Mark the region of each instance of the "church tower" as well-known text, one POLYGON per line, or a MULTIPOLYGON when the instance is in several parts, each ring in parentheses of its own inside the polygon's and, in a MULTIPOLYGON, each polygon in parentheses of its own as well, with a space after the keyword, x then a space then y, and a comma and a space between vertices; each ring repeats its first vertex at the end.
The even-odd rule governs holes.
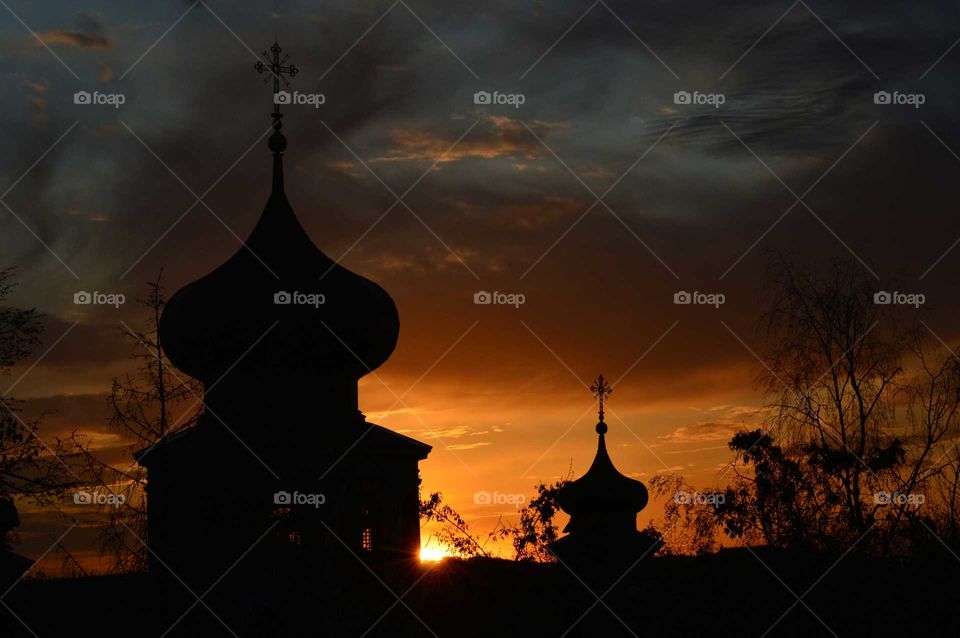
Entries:
POLYGON ((590 388, 598 398, 599 405, 597 425, 598 445, 593 463, 583 476, 564 485, 558 494, 559 506, 571 517, 564 531, 567 535, 550 544, 550 550, 560 561, 572 567, 576 573, 589 574, 624 570, 651 550, 651 538, 636 529, 636 516, 648 503, 648 492, 644 484, 621 474, 614 465, 608 453, 605 438, 608 428, 604 420, 604 400, 613 391, 601 374, 590 388))
MULTIPOLYGON (((199 588, 214 581, 248 552, 237 568, 288 578, 302 576, 320 582, 362 562, 378 571, 417 560, 419 552, 419 462, 426 458, 432 447, 367 421, 358 408, 357 380, 383 364, 394 350, 401 329, 397 309, 389 294, 377 284, 341 266, 322 252, 303 229, 284 192, 283 155, 288 147, 276 98, 269 148, 272 153, 272 191, 260 217, 243 246, 221 266, 171 296, 159 323, 160 343, 173 365, 204 384, 204 411, 196 426, 171 433, 134 456, 148 471, 148 542, 155 571, 170 571, 199 588)), ((268 64, 258 63, 256 69, 273 75, 274 93, 298 70, 280 58, 280 47, 274 42, 268 64)))

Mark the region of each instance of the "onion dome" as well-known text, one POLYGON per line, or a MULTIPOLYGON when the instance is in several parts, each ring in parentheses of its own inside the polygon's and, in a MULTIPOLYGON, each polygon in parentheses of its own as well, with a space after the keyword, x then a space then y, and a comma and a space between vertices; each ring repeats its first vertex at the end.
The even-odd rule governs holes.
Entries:
POLYGON ((613 464, 608 454, 605 443, 605 435, 607 427, 601 417, 596 427, 599 437, 597 453, 591 467, 582 477, 566 484, 557 496, 562 509, 571 516, 571 523, 582 514, 587 515, 614 512, 630 512, 635 514, 644 508, 648 501, 648 491, 642 482, 630 478, 620 473, 613 464))
POLYGON ((280 382, 287 378, 337 378, 354 381, 382 364, 391 355, 399 336, 399 316, 392 298, 377 284, 342 267, 322 252, 312 241, 299 222, 284 193, 282 159, 286 144, 277 114, 269 146, 274 155, 273 189, 259 220, 243 246, 220 267, 175 293, 166 305, 159 324, 160 342, 171 361, 182 371, 212 385, 241 360, 247 370, 255 370, 261 379, 280 382))
POLYGON ((564 485, 557 496, 561 509, 570 515, 570 522, 564 530, 568 532, 593 531, 613 525, 629 533, 635 532, 635 515, 647 505, 648 492, 644 484, 621 474, 613 464, 606 449, 605 436, 608 428, 604 420, 604 400, 613 390, 601 374, 590 389, 599 400, 598 421, 596 428, 599 437, 597 453, 589 470, 581 477, 564 485))

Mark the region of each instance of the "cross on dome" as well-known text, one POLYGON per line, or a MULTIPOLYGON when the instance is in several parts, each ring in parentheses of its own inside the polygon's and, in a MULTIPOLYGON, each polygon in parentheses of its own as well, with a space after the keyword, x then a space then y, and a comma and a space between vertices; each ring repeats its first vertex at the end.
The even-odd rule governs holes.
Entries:
POLYGON ((602 434, 606 432, 606 426, 604 422, 604 400, 613 392, 612 388, 606 381, 601 373, 589 389, 598 399, 598 411, 599 421, 597 428, 598 433, 602 434))
MULTIPOLYGON (((261 74, 268 70, 273 79, 274 109, 272 116, 274 121, 273 125, 276 130, 280 129, 282 125, 281 121, 282 115, 280 111, 280 83, 283 82, 284 86, 289 86, 289 82, 285 76, 293 77, 300 71, 294 64, 284 65, 289 58, 289 54, 284 54, 282 58, 280 56, 282 49, 276 40, 270 48, 271 56, 265 50, 262 55, 270 61, 267 65, 263 60, 258 60, 255 66, 256 71, 261 74)), ((271 78, 267 77, 267 81, 271 78)))

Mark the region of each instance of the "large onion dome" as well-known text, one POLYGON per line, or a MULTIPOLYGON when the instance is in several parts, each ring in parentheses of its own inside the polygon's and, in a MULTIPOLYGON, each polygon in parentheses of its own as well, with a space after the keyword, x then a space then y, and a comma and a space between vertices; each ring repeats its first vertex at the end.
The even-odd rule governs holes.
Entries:
POLYGON ((167 303, 159 324, 160 341, 171 361, 180 369, 210 386, 242 359, 246 369, 257 369, 264 379, 300 376, 357 379, 382 364, 392 353, 399 335, 399 318, 393 299, 377 284, 335 263, 311 241, 289 204, 283 189, 282 155, 287 143, 277 127, 269 142, 274 155, 273 189, 259 220, 243 246, 233 256, 215 270, 178 291, 167 303))

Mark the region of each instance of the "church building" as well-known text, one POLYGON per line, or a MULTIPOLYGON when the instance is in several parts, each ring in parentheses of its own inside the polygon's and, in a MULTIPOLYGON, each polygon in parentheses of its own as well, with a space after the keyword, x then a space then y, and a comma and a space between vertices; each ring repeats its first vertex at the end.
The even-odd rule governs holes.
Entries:
MULTIPOLYGON (((401 329, 397 308, 385 289, 333 261, 314 244, 296 217, 284 191, 283 156, 287 146, 279 104, 275 104, 269 145, 273 158, 272 191, 258 221, 242 247, 220 267, 176 292, 167 303, 159 324, 160 343, 173 365, 205 385, 203 413, 195 427, 174 432, 134 456, 148 472, 148 540, 153 570, 172 573, 196 587, 210 585, 237 562, 237 570, 285 577, 336 578, 344 570, 366 564, 377 573, 408 565, 419 556, 419 462, 427 457, 432 447, 367 421, 358 407, 358 380, 384 363, 394 350, 401 329)), ((282 80, 298 71, 279 57, 280 46, 272 45, 272 64, 258 63, 257 70, 273 74, 275 96, 282 80)))

